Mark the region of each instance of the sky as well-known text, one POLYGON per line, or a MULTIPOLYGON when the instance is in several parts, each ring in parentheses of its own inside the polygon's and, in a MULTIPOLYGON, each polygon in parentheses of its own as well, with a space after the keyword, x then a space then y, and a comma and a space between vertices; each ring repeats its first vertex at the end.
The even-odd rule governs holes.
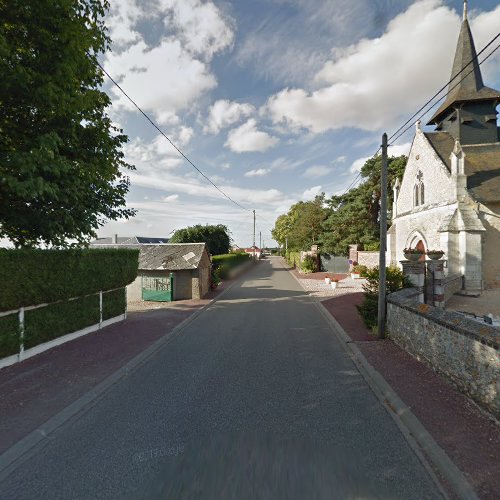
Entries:
MULTIPOLYGON (((196 224, 226 224, 240 248, 253 244, 253 209, 256 213, 257 244, 274 245, 270 232, 278 215, 285 213, 292 204, 324 192, 329 196, 343 193, 354 180, 365 160, 377 151, 383 132, 393 133, 449 79, 462 16, 463 0, 111 0, 111 9, 106 18, 113 49, 102 57, 105 69, 199 169, 231 199, 232 203, 195 171, 108 80, 103 87, 114 102, 108 111, 113 121, 129 136, 124 158, 137 169, 129 174, 131 185, 126 204, 138 210, 131 220, 109 222, 97 231, 99 236, 169 236, 177 229, 196 224)), ((497 33, 500 26, 500 7, 496 0, 470 0, 468 9, 471 26, 478 52, 497 33)), ((486 86, 500 89, 500 49, 481 66, 486 86)), ((390 147, 390 155, 408 154, 414 132, 414 126, 390 147)))

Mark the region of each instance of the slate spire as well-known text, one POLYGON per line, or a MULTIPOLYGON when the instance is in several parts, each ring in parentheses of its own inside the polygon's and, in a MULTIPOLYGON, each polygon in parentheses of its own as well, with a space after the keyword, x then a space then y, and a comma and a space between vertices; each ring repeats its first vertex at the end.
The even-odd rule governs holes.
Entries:
POLYGON ((450 78, 451 81, 448 88, 448 93, 445 101, 440 107, 429 122, 429 124, 438 124, 447 114, 455 104, 473 101, 496 100, 500 100, 500 92, 485 86, 483 81, 472 34, 469 25, 467 13, 467 1, 464 2, 463 20, 458 40, 450 78))

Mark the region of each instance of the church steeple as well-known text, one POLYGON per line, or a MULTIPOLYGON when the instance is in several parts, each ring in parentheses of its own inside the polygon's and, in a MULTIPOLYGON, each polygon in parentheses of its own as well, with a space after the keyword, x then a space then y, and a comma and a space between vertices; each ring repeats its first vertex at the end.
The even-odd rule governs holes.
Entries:
POLYGON ((473 39, 468 20, 467 7, 467 0, 464 4, 463 19, 453 63, 447 97, 428 124, 436 124, 438 130, 445 130, 465 144, 498 142, 498 131, 496 125, 496 107, 500 101, 500 92, 484 85, 473 39))

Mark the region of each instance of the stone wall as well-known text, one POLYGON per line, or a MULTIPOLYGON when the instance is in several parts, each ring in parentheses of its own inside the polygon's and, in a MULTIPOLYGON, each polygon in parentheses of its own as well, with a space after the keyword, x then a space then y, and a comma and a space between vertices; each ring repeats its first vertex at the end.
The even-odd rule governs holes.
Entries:
POLYGON ((375 267, 379 265, 379 259, 380 251, 358 251, 357 255, 357 259, 358 264, 367 266, 369 268, 375 267))
POLYGON ((440 373, 444 375, 465 393, 498 418, 500 417, 500 391, 498 385, 500 373, 500 358, 499 353, 500 329, 470 319, 460 314, 419 303, 416 299, 416 291, 410 288, 388 295, 387 314, 387 328, 390 338, 402 348, 440 373))

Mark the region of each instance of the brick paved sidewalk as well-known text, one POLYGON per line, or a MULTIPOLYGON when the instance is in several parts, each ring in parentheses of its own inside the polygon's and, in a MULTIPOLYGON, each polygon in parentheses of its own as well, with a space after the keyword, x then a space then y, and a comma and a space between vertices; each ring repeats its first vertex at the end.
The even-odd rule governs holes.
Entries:
POLYGON ((230 285, 226 282, 210 293, 202 300, 190 300, 152 304, 148 310, 142 305, 135 303, 126 321, 114 324, 99 331, 84 336, 11 366, 0 370, 0 454, 93 388, 159 339, 169 334, 177 325, 207 304, 230 285))
POLYGON ((383 377, 424 426, 438 444, 463 473, 480 498, 493 500, 500 498, 500 427, 466 397, 449 384, 445 379, 389 340, 380 340, 369 332, 363 323, 355 307, 363 298, 363 294, 359 292, 320 299, 327 310, 340 324, 349 336, 357 345, 367 360, 383 377))

